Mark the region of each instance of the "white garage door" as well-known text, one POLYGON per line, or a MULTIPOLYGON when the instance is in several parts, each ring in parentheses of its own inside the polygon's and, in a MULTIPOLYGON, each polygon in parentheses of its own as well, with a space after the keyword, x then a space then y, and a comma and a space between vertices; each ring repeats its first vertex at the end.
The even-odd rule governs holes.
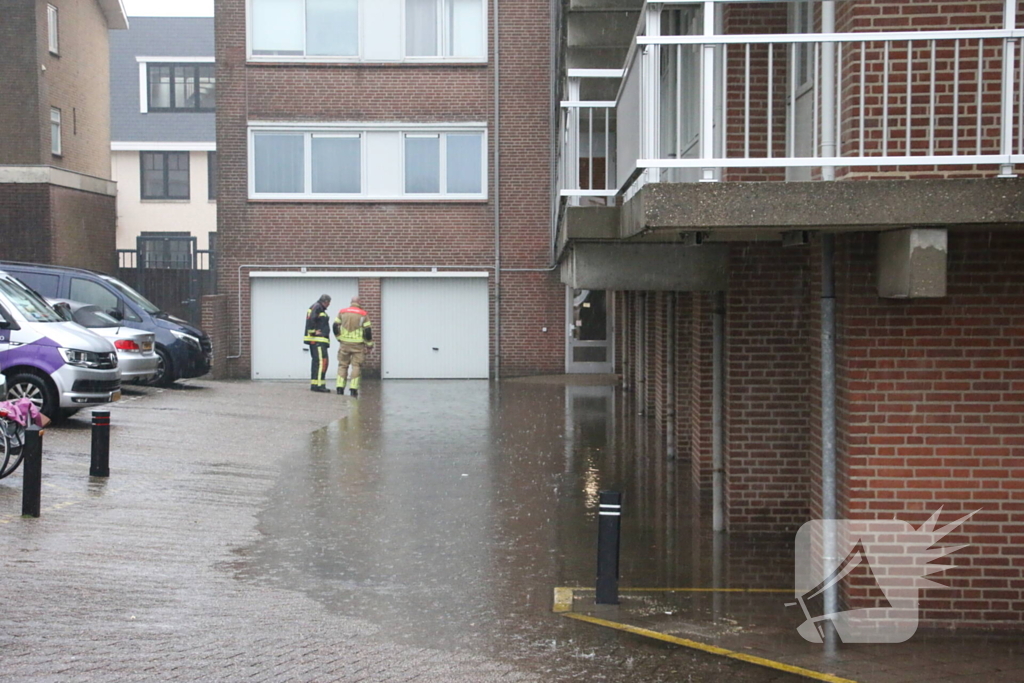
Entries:
MULTIPOLYGON (((348 306, 352 297, 358 293, 358 280, 353 278, 283 277, 255 277, 250 280, 251 290, 252 379, 309 379, 311 362, 308 347, 302 343, 305 316, 309 307, 324 293, 333 297, 329 312, 332 320, 340 309, 348 306)), ((333 353, 328 376, 336 369, 333 353)), ((332 343, 332 353, 336 348, 336 343, 332 343)))
POLYGON ((380 325, 381 334, 382 372, 384 378, 487 378, 489 374, 489 308, 488 281, 486 277, 463 278, 389 278, 382 280, 382 319, 380 325))

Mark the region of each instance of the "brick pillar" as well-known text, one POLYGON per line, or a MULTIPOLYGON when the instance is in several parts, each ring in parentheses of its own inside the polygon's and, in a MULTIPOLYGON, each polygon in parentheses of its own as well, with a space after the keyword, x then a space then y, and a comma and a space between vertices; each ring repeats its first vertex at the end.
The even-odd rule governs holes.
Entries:
POLYGON ((370 317, 374 330, 375 350, 367 355, 362 368, 364 377, 377 378, 381 377, 381 363, 382 353, 387 353, 380 343, 381 323, 381 278, 360 278, 358 284, 361 305, 370 317))

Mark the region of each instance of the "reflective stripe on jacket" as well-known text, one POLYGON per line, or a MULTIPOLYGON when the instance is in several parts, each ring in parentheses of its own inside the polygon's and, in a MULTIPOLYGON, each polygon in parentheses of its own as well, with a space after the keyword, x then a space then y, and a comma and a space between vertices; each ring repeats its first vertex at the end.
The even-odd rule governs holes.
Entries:
POLYGON ((350 307, 340 310, 333 323, 333 331, 338 340, 343 343, 364 343, 368 346, 373 346, 371 321, 366 311, 356 306, 350 307))
POLYGON ((319 343, 330 344, 329 315, 323 305, 318 301, 308 309, 305 323, 304 338, 304 343, 319 343))

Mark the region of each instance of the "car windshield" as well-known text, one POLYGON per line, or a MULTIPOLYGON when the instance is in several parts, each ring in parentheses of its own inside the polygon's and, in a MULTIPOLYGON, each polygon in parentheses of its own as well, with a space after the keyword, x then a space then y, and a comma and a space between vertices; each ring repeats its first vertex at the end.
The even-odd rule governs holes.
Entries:
POLYGON ((121 324, 114 318, 95 306, 84 306, 75 311, 73 315, 74 322, 84 327, 91 328, 117 327, 121 324))
POLYGON ((131 301, 140 307, 148 314, 153 315, 160 313, 161 309, 127 285, 120 281, 106 276, 100 277, 114 287, 131 301))
POLYGON ((33 291, 8 278, 0 278, 0 291, 20 313, 27 321, 44 323, 55 322, 64 322, 62 318, 41 298, 33 291))

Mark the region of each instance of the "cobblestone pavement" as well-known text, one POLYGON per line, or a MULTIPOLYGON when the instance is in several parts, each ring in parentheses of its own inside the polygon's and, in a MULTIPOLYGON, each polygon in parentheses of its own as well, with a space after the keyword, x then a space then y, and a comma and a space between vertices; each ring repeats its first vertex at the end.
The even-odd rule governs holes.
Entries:
MULTIPOLYGON (((531 648, 503 648, 500 641, 506 623, 497 615, 481 617, 494 622, 484 631, 493 642, 484 648, 469 634, 450 633, 428 646, 374 611, 319 598, 310 585, 291 586, 296 559, 260 552, 278 493, 294 477, 293 461, 309 457, 311 434, 347 415, 351 399, 310 394, 301 384, 192 381, 170 389, 129 388, 123 401, 113 406, 110 480, 90 480, 88 412, 45 432, 42 517, 21 519, 21 473, 0 481, 0 558, 4 589, 0 620, 0 681, 198 681, 546 681, 586 679, 612 681, 790 681, 786 676, 572 623, 535 609, 531 648), (536 644, 549 631, 546 649, 536 644)), ((404 596, 376 594, 390 612, 402 611, 404 596)), ((302 540, 304 529, 269 529, 302 540)))

